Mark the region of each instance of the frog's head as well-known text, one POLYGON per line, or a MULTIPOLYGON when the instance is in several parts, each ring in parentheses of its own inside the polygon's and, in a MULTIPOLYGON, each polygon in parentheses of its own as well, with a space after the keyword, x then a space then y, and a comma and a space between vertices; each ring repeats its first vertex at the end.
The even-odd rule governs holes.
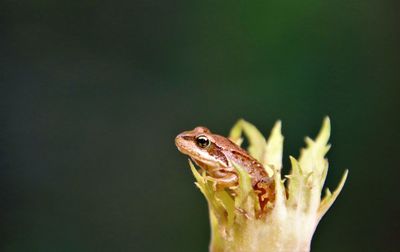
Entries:
POLYGON ((183 132, 175 138, 175 143, 179 151, 189 156, 189 157, 203 168, 207 167, 211 167, 215 168, 220 167, 226 167, 229 165, 228 160, 221 149, 215 142, 219 136, 212 134, 208 128, 199 126, 192 130, 183 132))

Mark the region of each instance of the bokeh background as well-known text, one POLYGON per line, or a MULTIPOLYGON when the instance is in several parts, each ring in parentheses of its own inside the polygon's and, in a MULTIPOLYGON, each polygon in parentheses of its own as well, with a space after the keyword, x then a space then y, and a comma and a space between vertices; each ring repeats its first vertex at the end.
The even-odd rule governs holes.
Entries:
POLYGON ((186 157, 176 151, 173 140, 177 133, 202 124, 221 134, 226 134, 237 119, 244 118, 255 124, 267 135, 275 120, 282 119, 285 138, 284 163, 287 167, 289 154, 297 156, 305 135, 315 136, 325 115, 330 115, 332 122, 332 148, 328 156, 331 164, 327 184, 331 189, 336 186, 345 169, 350 169, 349 179, 341 195, 318 227, 312 246, 313 251, 399 251, 400 212, 399 195, 400 108, 398 7, 395 1, 362 0, 246 1, 47 1, 23 1, 1 0, 0 5, 0 226, 0 250, 5 252, 48 251, 207 251, 209 231, 206 201, 195 187, 186 157))

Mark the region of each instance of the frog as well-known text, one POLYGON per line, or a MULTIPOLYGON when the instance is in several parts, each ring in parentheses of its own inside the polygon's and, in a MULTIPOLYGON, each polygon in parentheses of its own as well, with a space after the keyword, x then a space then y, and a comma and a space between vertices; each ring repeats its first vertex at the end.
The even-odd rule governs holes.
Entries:
POLYGON ((258 197, 261 209, 264 210, 268 202, 274 201, 274 180, 267 172, 262 164, 245 150, 226 137, 212 133, 207 127, 199 126, 191 130, 182 132, 176 136, 175 141, 178 150, 182 153, 186 155, 206 173, 206 178, 215 183, 215 190, 228 190, 234 195, 235 188, 237 188, 239 181, 239 176, 234 165, 235 164, 243 168, 250 178, 252 186, 258 197))

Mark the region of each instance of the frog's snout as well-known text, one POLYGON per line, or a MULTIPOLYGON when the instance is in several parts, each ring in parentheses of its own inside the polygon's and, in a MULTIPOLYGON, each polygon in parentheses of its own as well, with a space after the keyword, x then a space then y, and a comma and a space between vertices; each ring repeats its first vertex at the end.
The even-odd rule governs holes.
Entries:
POLYGON ((175 144, 178 148, 179 146, 179 144, 181 140, 181 136, 180 135, 182 134, 178 134, 175 138, 175 144))
POLYGON ((187 132, 183 132, 179 134, 175 137, 175 144, 180 152, 185 153, 183 154, 188 154, 188 151, 191 147, 191 138, 188 134, 187 132))
POLYGON ((175 144, 180 152, 182 152, 182 148, 184 144, 184 142, 183 133, 179 134, 175 137, 175 144))

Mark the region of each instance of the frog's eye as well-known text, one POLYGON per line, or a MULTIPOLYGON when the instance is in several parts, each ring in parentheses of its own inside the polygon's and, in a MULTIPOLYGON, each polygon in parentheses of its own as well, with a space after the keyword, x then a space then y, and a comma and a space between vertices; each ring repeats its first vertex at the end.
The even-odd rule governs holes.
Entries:
POLYGON ((208 138, 206 136, 202 135, 201 135, 197 137, 196 140, 197 145, 202 148, 208 148, 206 147, 210 146, 210 142, 208 138))

